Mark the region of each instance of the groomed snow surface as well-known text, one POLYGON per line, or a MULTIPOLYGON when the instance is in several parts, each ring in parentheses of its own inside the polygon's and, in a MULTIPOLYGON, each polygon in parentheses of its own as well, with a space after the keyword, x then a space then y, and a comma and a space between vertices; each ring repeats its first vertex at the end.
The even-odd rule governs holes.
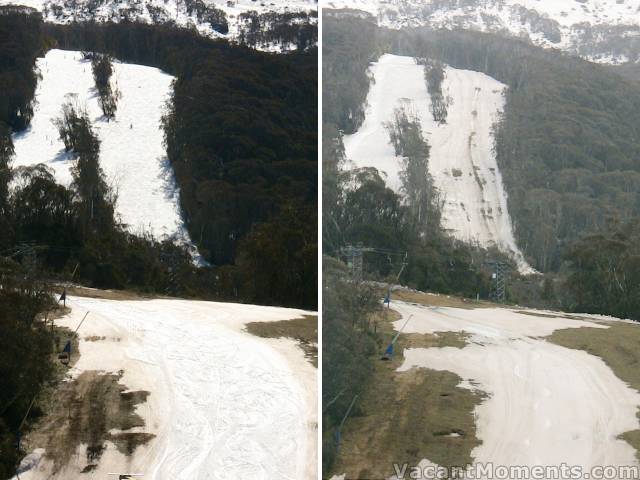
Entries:
MULTIPOLYGON (((602 360, 583 351, 565 348, 540 339, 558 329, 589 327, 609 328, 596 323, 559 317, 552 318, 522 314, 506 309, 480 309, 430 308, 396 302, 395 307, 405 319, 413 315, 404 329, 406 333, 435 333, 439 331, 467 332, 472 335, 469 344, 462 349, 452 348, 406 349, 403 354, 405 359, 398 371, 405 371, 414 367, 423 367, 454 372, 464 380, 462 386, 487 392, 488 397, 476 410, 477 436, 483 443, 471 452, 476 463, 512 466, 557 466, 564 464, 582 467, 585 473, 595 466, 638 466, 636 451, 617 436, 640 427, 636 414, 640 405, 640 394, 618 378, 602 360)), ((400 320, 393 325, 400 329, 405 321, 400 320)))
POLYGON ((50 50, 44 58, 37 59, 37 67, 42 77, 36 90, 34 116, 28 129, 14 136, 15 152, 13 167, 30 166, 42 163, 52 169, 58 182, 67 186, 72 182, 71 169, 74 162, 72 155, 66 153, 53 121, 61 116, 62 105, 70 101, 79 108, 87 111, 94 130, 101 142, 100 162, 109 183, 117 193, 116 213, 131 232, 151 234, 158 239, 171 239, 190 248, 198 260, 198 255, 191 242, 181 216, 178 191, 171 166, 166 156, 161 125, 161 118, 171 94, 173 77, 155 68, 115 62, 112 84, 121 94, 115 120, 109 121, 105 119, 99 106, 90 61, 83 60, 81 52, 50 50))
POLYGON ((77 478, 106 478, 109 472, 143 473, 146 480, 203 480, 207 479, 250 480, 316 479, 317 457, 317 372, 293 340, 257 338, 242 330, 247 322, 265 322, 298 318, 306 312, 279 308, 179 300, 117 301, 73 297, 67 301, 72 313, 56 323, 75 330, 86 311, 91 312, 80 328, 80 359, 70 372, 74 377, 87 370, 124 371, 121 382, 133 391, 146 390, 150 392, 147 402, 137 406, 137 412, 145 421, 144 431, 157 435, 147 445, 139 447, 131 457, 126 457, 108 443, 98 467, 89 474, 79 475, 80 470, 86 465, 84 447, 80 448, 68 467, 51 477, 51 463, 37 449, 26 461, 33 467, 20 475, 21 480, 67 480, 77 478), (97 341, 84 341, 89 336, 107 337, 97 341))
POLYGON ((424 138, 430 144, 429 172, 445 202, 442 213, 443 226, 459 239, 486 247, 495 246, 512 255, 522 273, 533 273, 516 244, 507 207, 507 198, 493 150, 492 127, 504 105, 505 85, 481 73, 447 67, 442 87, 444 96, 451 98, 446 124, 437 124, 430 112, 431 101, 424 75, 424 68, 410 57, 385 54, 370 68, 373 79, 367 99, 367 107, 363 124, 355 134, 343 137, 347 157, 358 167, 372 166, 386 174, 389 187, 400 193, 401 189, 400 173, 403 167, 402 158, 396 156, 385 124, 393 120, 396 109, 402 108, 417 116, 421 124, 424 138))
MULTIPOLYGON (((393 324, 396 329, 404 328, 403 333, 434 334, 441 332, 464 332, 471 335, 465 348, 410 348, 401 352, 404 360, 398 371, 403 372, 417 367, 454 372, 462 378, 460 387, 483 391, 487 396, 475 410, 477 437, 482 443, 471 452, 475 465, 511 467, 581 467, 583 473, 590 473, 593 467, 639 467, 635 449, 618 436, 640 428, 640 421, 636 415, 640 406, 640 394, 618 378, 600 358, 582 351, 561 347, 542 339, 560 328, 609 328, 603 324, 591 322, 602 318, 587 315, 584 320, 568 319, 557 313, 530 311, 526 315, 510 309, 466 309, 422 306, 397 302, 392 305, 403 317, 393 324)), ((421 469, 434 465, 428 458, 418 464, 421 469)), ((345 476, 334 476, 332 480, 342 480, 345 476)))

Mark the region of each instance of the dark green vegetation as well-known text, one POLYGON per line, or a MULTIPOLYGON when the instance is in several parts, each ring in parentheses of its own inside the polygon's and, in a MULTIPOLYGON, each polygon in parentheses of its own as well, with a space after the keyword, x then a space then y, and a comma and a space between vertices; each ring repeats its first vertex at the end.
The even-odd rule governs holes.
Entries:
POLYGON ((273 322, 254 322, 246 324, 246 330, 253 335, 265 338, 291 338, 298 341, 307 358, 313 365, 317 367, 318 359, 318 316, 306 315, 301 318, 290 320, 285 320, 273 322))
POLYGON ((573 309, 577 311, 599 313, 624 318, 640 319, 640 223, 631 223, 621 227, 613 227, 610 231, 582 239, 572 246, 567 256, 571 266, 567 285, 572 297, 571 300, 573 309))
MULTIPOLYGON (((37 17, 23 14, 6 7, 0 11, 0 87, 0 143, 0 232, 5 232, 9 229, 8 185, 11 175, 9 165, 13 154, 12 131, 24 129, 28 124, 33 114, 32 101, 37 83, 37 77, 33 69, 35 59, 41 47, 40 21, 37 17)), ((0 233, 0 248, 5 248, 9 245, 7 239, 0 233)))
POLYGON ((54 346, 49 328, 42 319, 41 312, 54 306, 45 287, 40 285, 13 261, 0 260, 0 340, 0 478, 10 478, 14 473, 14 469, 22 453, 17 447, 19 432, 24 430, 23 420, 28 421, 39 414, 39 407, 32 408, 28 418, 27 414, 32 402, 43 388, 54 378, 55 370, 50 358, 54 346))
MULTIPOLYGON (((394 121, 388 126, 389 138, 397 153, 405 157, 402 175, 402 196, 388 189, 376 169, 343 170, 346 160, 340 132, 353 132, 364 119, 364 104, 369 84, 366 69, 382 50, 383 43, 375 26, 370 21, 357 18, 342 21, 327 17, 324 23, 323 76, 324 87, 323 128, 323 252, 336 257, 346 244, 361 244, 383 251, 407 252, 409 264, 401 278, 402 283, 421 290, 431 290, 475 297, 477 293, 486 296, 489 290, 488 273, 481 269, 483 258, 488 254, 451 239, 442 229, 440 219, 439 197, 427 172, 430 150, 427 141, 423 138, 418 120, 403 110, 397 111, 394 121)), ((365 276, 381 279, 398 274, 400 258, 372 252, 364 255, 365 276)))
MULTIPOLYGON (((611 313, 639 318, 636 295, 623 286, 619 297, 629 297, 624 307, 619 305, 619 298, 604 299, 598 294, 589 302, 576 291, 574 279, 603 286, 614 294, 619 289, 612 266, 604 277, 599 277, 606 267, 581 269, 585 262, 575 260, 600 247, 598 236, 638 223, 640 216, 640 84, 617 74, 612 67, 600 66, 553 51, 537 48, 515 39, 467 31, 433 31, 426 29, 391 31, 377 28, 370 19, 344 14, 340 17, 334 14, 325 18, 324 76, 326 85, 324 94, 325 172, 330 171, 341 153, 338 131, 353 132, 361 122, 364 102, 369 84, 366 67, 384 52, 416 57, 429 66, 442 62, 457 68, 482 72, 506 84, 508 88, 504 113, 496 127, 496 153, 509 198, 509 208, 519 246, 531 264, 549 278, 538 280, 517 280, 510 299, 525 303, 611 313)), ((340 179, 326 174, 324 210, 331 213, 331 206, 340 204, 340 179)), ((332 239, 335 218, 325 218, 325 248, 332 239)), ((408 271, 402 282, 423 289, 426 283, 417 284, 408 271)), ((437 85, 438 69, 427 68, 426 77, 436 77, 428 86, 437 85)), ((637 267, 631 265, 624 270, 627 278, 638 276, 637 267)), ((465 293, 452 279, 448 279, 446 289, 465 293)), ((614 258, 600 259, 613 264, 614 258)))
POLYGON ((113 90, 110 81, 113 71, 112 60, 108 55, 94 54, 87 54, 91 61, 92 70, 96 87, 99 97, 99 104, 105 117, 109 120, 115 118, 115 114, 117 109, 118 92, 113 90))
MULTIPOLYGON (((21 172, 21 187, 10 200, 5 192, 2 198, 13 203, 2 220, 11 224, 0 232, 0 246, 7 248, 23 242, 35 242, 43 247, 39 266, 55 275, 72 271, 78 263, 78 277, 91 285, 104 288, 127 288, 178 295, 315 308, 317 301, 317 223, 316 219, 317 199, 317 85, 316 50, 285 55, 267 54, 204 38, 189 30, 131 23, 54 25, 42 24, 38 14, 0 14, 0 28, 18 32, 19 48, 11 35, 0 37, 8 46, 0 51, 12 53, 0 67, 0 75, 8 76, 7 97, 19 99, 7 106, 2 122, 2 163, 8 166, 12 151, 9 133, 25 128, 36 82, 33 72, 34 58, 52 46, 92 52, 130 62, 161 68, 177 77, 164 122, 166 146, 181 192, 181 206, 192 238, 212 267, 195 269, 186 251, 167 242, 130 235, 117 225, 105 225, 95 234, 86 237, 82 219, 82 185, 75 182, 70 191, 55 184, 51 173, 40 167, 21 172), (26 211, 24 202, 42 199, 34 211, 26 211)), ((97 70, 96 81, 104 82, 107 72, 97 70)), ((0 172, 4 175, 0 190, 6 187, 7 167, 0 172)))
POLYGON ((316 51, 280 55, 266 54, 203 38, 185 30, 134 24, 119 23, 99 25, 48 26, 48 33, 64 48, 102 51, 122 60, 161 68, 177 77, 173 98, 164 122, 167 151, 181 191, 181 204, 190 233, 205 258, 218 266, 216 292, 245 301, 314 307, 317 300, 316 266, 317 206, 317 108, 316 51), (269 251, 271 256, 254 254, 269 251))
MULTIPOLYGON (((208 23, 214 31, 224 34, 228 33, 228 23, 226 13, 222 10, 217 8, 213 5, 208 5, 202 0, 186 0, 184 3, 188 15, 195 13, 196 18, 201 22, 208 23)), ((149 9, 149 5, 145 5, 147 9, 149 9)))
POLYGON ((260 14, 255 11, 249 11, 239 14, 239 40, 242 44, 253 47, 268 47, 274 44, 278 44, 301 51, 307 50, 317 44, 317 11, 309 13, 303 12, 267 12, 260 14))
POLYGON ((479 444, 475 430, 474 409, 482 401, 482 394, 458 387, 461 379, 453 373, 419 368, 400 373, 396 371, 403 362, 402 352, 407 348, 441 348, 447 346, 462 349, 466 344, 465 334, 438 331, 438 335, 401 335, 395 346, 395 354, 391 362, 379 360, 384 349, 395 333, 392 323, 400 318, 395 312, 379 308, 380 292, 367 285, 344 281, 344 266, 328 257, 325 261, 323 280, 323 470, 326 479, 333 473, 347 473, 347 478, 377 479, 392 476, 394 462, 415 466, 425 457, 444 467, 461 467, 471 462, 471 450, 479 444), (341 451, 336 450, 336 432, 355 394, 359 397, 342 431, 341 451))
MULTIPOLYGON (((355 395, 361 395, 369 388, 374 372, 373 360, 380 349, 381 338, 374 328, 373 315, 379 308, 379 296, 377 291, 371 287, 346 281, 342 265, 330 258, 325 258, 322 281, 323 303, 322 318, 323 326, 322 388, 323 420, 322 461, 324 474, 330 471, 336 459, 336 430, 355 395)), ((353 413, 358 416, 360 404, 353 413)))
MULTIPOLYGON (((324 472, 348 472, 349 477, 382 478, 391 474, 385 453, 372 458, 368 453, 393 451, 393 458, 414 462, 426 457, 444 465, 466 461, 475 441, 471 412, 478 399, 461 399, 442 407, 457 382, 424 370, 414 374, 386 374, 377 359, 385 335, 382 322, 376 323, 376 300, 366 286, 348 280, 348 268, 336 266, 343 246, 358 243, 381 250, 407 252, 408 265, 398 282, 417 289, 487 298, 489 276, 482 263, 489 258, 501 258, 497 252, 484 252, 452 240, 440 229, 437 193, 430 188, 429 178, 414 175, 428 164, 430 151, 414 119, 399 112, 393 125, 389 125, 389 140, 405 159, 403 198, 388 189, 375 169, 347 170, 341 134, 355 132, 364 118, 365 102, 370 80, 365 69, 384 52, 416 57, 426 66, 425 77, 431 96, 439 97, 440 63, 486 73, 509 86, 503 118, 496 126, 497 156, 509 196, 509 210, 515 224, 518 243, 531 263, 546 274, 539 277, 510 279, 510 300, 640 319, 640 277, 638 221, 640 206, 640 86, 616 74, 614 70, 508 39, 479 33, 419 30, 391 31, 380 29, 370 19, 345 12, 324 17, 323 82, 323 251, 334 258, 328 259, 323 282, 324 405, 337 398, 324 413, 324 472), (334 434, 353 396, 361 395, 350 420, 346 424, 344 450, 336 460, 334 434), (423 416, 425 401, 433 412, 449 412, 460 406, 467 415, 459 412, 436 429, 437 415, 423 416), (412 432, 452 432, 460 419, 467 421, 462 438, 429 434, 413 437, 412 432), (434 399, 428 394, 441 388, 442 398, 434 399), (420 445, 417 451, 406 451, 406 445, 420 445), (419 394, 414 410, 411 406, 414 392, 419 394), (394 412, 393 429, 386 413, 394 412), (403 418, 411 418, 412 425, 403 425, 403 418), (437 441, 462 442, 444 446, 437 441)), ((373 252, 364 254, 364 278, 393 282, 401 261, 373 252)), ((619 348, 607 339, 607 343, 622 364, 637 365, 624 344, 619 348)), ((629 432, 624 438, 638 445, 638 432, 629 432)), ((444 108, 433 113, 446 121, 444 108)), ((405 301, 418 301, 413 295, 406 295, 405 301)))

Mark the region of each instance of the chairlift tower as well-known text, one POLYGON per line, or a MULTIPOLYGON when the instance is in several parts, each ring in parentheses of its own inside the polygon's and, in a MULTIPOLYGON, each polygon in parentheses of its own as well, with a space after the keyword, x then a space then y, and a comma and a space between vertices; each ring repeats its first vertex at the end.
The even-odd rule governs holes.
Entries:
POLYGON ((35 278, 36 271, 37 267, 37 258, 35 249, 33 244, 26 243, 18 245, 22 256, 22 264, 25 270, 26 274, 28 278, 35 278))
POLYGON ((371 250, 363 247, 362 243, 358 243, 357 245, 348 244, 347 246, 341 248, 341 253, 346 259, 353 280, 357 282, 361 282, 363 277, 363 252, 371 250))
POLYGON ((396 277, 396 282, 398 281, 400 276, 404 269, 408 265, 407 258, 407 252, 394 251, 390 250, 370 247, 364 247, 362 243, 355 244, 357 245, 348 244, 340 249, 341 256, 345 258, 353 280, 357 282, 361 282, 363 278, 363 254, 366 252, 372 252, 386 255, 391 263, 391 257, 396 256, 402 256, 402 263, 401 268, 396 277))
POLYGON ((493 268, 490 298, 497 303, 505 303, 506 299, 506 279, 509 268, 509 266, 506 262, 500 261, 491 261, 485 263, 493 268))

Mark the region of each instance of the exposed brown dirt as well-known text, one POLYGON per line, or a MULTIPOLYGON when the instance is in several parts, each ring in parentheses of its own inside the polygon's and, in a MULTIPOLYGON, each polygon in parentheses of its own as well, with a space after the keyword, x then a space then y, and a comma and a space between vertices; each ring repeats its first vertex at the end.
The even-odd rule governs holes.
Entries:
POLYGON ((301 349, 305 352, 306 357, 317 369, 318 359, 318 317, 315 315, 306 315, 301 318, 292 320, 287 320, 272 322, 253 322, 246 324, 246 329, 248 333, 265 338, 291 338, 297 340, 301 349))
POLYGON ((120 383, 122 374, 107 374, 97 371, 88 371, 83 373, 75 380, 61 383, 51 398, 46 416, 41 419, 29 435, 27 441, 28 446, 34 448, 45 448, 47 457, 54 462, 54 471, 58 471, 67 464, 80 446, 86 445, 86 465, 83 471, 89 472, 97 465, 106 447, 106 442, 111 442, 124 454, 131 455, 139 445, 146 444, 155 435, 139 431, 131 432, 134 427, 144 427, 144 420, 134 412, 137 405, 146 401, 149 391, 128 392, 126 386, 120 383))
POLYGON ((73 286, 71 287, 67 287, 67 294, 73 296, 111 300, 147 300, 155 298, 161 298, 158 296, 146 295, 131 291, 121 290, 103 290, 95 289, 79 286, 73 286))
MULTIPOLYGON (((465 466, 472 461, 471 452, 480 442, 476 436, 474 409, 484 399, 484 393, 458 387, 462 379, 452 372, 415 368, 405 372, 396 371, 403 361, 403 351, 407 348, 437 348, 446 347, 463 348, 466 344, 466 335, 455 332, 439 332, 435 334, 401 334, 395 345, 395 355, 390 361, 374 360, 375 372, 368 390, 358 401, 358 414, 347 421, 342 433, 341 449, 334 468, 334 472, 346 473, 346 479, 377 480, 387 478, 394 473, 393 463, 416 466, 424 457, 443 467, 454 467, 465 466)), ((376 315, 375 322, 385 342, 396 335, 391 323, 400 318, 399 314, 391 309, 376 315)))
POLYGON ((501 306, 497 304, 482 300, 478 301, 461 297, 427 293, 405 289, 392 290, 391 298, 393 307, 393 301, 398 300, 409 303, 416 303, 422 305, 471 309, 480 308, 497 308, 501 306))

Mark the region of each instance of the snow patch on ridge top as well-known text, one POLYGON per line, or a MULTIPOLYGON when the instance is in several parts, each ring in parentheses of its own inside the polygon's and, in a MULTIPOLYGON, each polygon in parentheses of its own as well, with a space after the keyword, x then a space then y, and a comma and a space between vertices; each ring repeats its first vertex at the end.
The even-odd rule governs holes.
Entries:
MULTIPOLYGON (((123 19, 153 24, 172 22, 179 26, 197 29, 200 34, 215 38, 238 39, 242 24, 246 21, 241 18, 242 13, 253 12, 258 14, 275 13, 280 14, 317 12, 317 0, 271 0, 267 1, 245 0, 193 0, 187 1, 173 0, 1 0, 0 6, 10 5, 31 7, 42 13, 46 21, 65 24, 77 21, 117 22, 123 19), (224 13, 227 31, 216 23, 220 23, 219 12, 224 13)), ((270 45, 259 49, 274 51, 291 49, 291 45, 270 45)), ((313 23, 317 23, 316 19, 309 19, 313 23)))
POLYGON ((430 146, 429 171, 444 201, 442 212, 442 224, 455 238, 484 247, 494 246, 512 255, 522 273, 534 273, 516 243, 507 206, 507 197, 493 150, 492 127, 504 105, 505 85, 481 73, 447 67, 442 87, 444 96, 451 96, 447 124, 436 124, 430 111, 431 100, 427 90, 423 67, 417 64, 414 58, 386 54, 370 68, 374 80, 369 91, 364 122, 356 133, 344 137, 346 156, 358 167, 374 167, 386 174, 388 186, 398 193, 401 188, 400 174, 403 167, 402 158, 396 156, 385 123, 392 121, 396 108, 403 106, 416 115, 421 123, 423 136, 430 146))
POLYGON ((640 0, 464 0, 327 0, 324 8, 361 10, 375 16, 379 25, 395 29, 425 26, 435 29, 464 29, 505 34, 526 39, 537 46, 557 48, 577 54, 591 61, 616 64, 631 61, 640 61, 640 48, 624 41, 627 37, 640 33, 640 0))
POLYGON ((202 261, 191 241, 181 216, 179 204, 179 191, 163 145, 163 132, 160 123, 166 101, 170 94, 173 77, 155 68, 115 62, 112 80, 121 94, 115 120, 108 122, 103 118, 94 89, 95 85, 90 62, 83 60, 81 52, 50 50, 44 58, 37 59, 37 67, 42 77, 36 90, 34 116, 27 130, 14 135, 15 154, 12 167, 31 166, 42 163, 53 171, 57 181, 68 186, 72 180, 70 169, 74 160, 65 151, 52 120, 61 116, 61 106, 69 100, 87 111, 94 130, 101 142, 100 163, 109 183, 117 192, 116 214, 133 234, 150 234, 159 239, 172 239, 178 243, 189 247, 197 263, 202 261))

